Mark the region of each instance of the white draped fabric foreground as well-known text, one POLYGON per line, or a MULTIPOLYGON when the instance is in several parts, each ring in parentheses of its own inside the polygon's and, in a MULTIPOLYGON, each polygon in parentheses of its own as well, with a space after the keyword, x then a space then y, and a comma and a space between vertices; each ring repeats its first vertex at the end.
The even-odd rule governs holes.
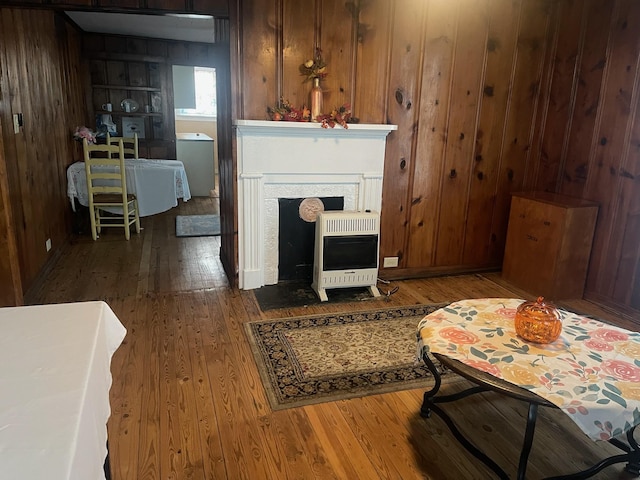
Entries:
POLYGON ((103 467, 107 451, 107 432, 106 423, 110 415, 109 394, 111 383, 110 363, 113 354, 125 337, 126 330, 105 302, 83 302, 78 303, 23 307, 0 308, 0 478, 14 480, 25 479, 93 480, 105 477, 103 467))
MULTIPOLYGON (((148 216, 164 212, 176 206, 179 197, 186 201, 192 198, 183 162, 176 160, 126 159, 127 193, 135 193, 138 199, 140 217, 148 216)), ((81 205, 88 206, 88 197, 84 162, 76 162, 67 169, 67 180, 68 184, 67 193, 74 208, 74 198, 77 198, 81 205)), ((106 171, 110 168, 105 166, 106 171)))

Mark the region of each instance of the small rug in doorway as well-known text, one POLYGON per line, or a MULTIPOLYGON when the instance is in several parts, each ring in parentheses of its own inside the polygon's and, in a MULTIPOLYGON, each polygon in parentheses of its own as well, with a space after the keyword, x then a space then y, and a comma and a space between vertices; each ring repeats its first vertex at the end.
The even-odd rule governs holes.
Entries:
MULTIPOLYGON (((417 325, 424 316, 447 304, 435 304, 390 308, 373 311, 317 315, 270 320, 251 321, 245 324, 253 353, 272 409, 276 410, 369 395, 416 388, 429 389, 433 384, 433 377, 422 361, 416 361, 417 335, 417 325)), ((443 381, 456 376, 444 375, 443 381)))
POLYGON ((220 219, 219 215, 178 215, 176 218, 176 237, 211 236, 220 235, 220 219))
MULTIPOLYGON (((311 281, 306 282, 304 281, 290 280, 292 281, 280 281, 274 285, 267 285, 253 291, 261 311, 266 311, 274 309, 302 307, 322 303, 316 293, 311 287, 311 281)), ((328 301, 333 303, 338 302, 348 302, 372 300, 376 298, 372 296, 368 288, 364 287, 355 287, 351 288, 340 288, 327 290, 328 301)))

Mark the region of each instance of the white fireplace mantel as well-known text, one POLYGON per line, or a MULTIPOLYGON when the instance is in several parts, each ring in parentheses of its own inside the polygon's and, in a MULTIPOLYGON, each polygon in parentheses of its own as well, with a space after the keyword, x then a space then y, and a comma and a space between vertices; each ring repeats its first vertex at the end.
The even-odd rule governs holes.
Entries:
POLYGON ((237 143, 238 175, 238 203, 239 283, 241 289, 252 289, 271 284, 276 284, 278 279, 278 198, 344 196, 344 210, 362 210, 381 211, 382 187, 386 138, 390 132, 397 129, 397 125, 363 124, 349 124, 348 130, 339 126, 325 129, 318 123, 237 120, 235 124, 237 143))

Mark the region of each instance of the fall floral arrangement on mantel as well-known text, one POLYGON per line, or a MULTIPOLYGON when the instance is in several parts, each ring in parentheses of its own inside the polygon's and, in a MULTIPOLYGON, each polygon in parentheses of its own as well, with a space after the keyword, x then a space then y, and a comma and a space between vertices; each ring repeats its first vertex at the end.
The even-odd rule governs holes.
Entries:
POLYGON ((319 122, 322 128, 333 128, 337 123, 347 130, 349 123, 358 123, 358 118, 352 117, 350 104, 344 104, 328 113, 322 113, 322 90, 319 84, 320 80, 325 78, 328 75, 326 63, 322 57, 322 50, 317 47, 315 57, 306 61, 299 66, 300 73, 305 77, 304 82, 313 81, 313 87, 311 91, 311 105, 309 109, 306 104, 299 108, 292 106, 289 101, 281 98, 277 105, 268 107, 267 110, 271 120, 278 121, 313 122, 319 122))
POLYGON ((324 79, 328 74, 327 70, 327 66, 325 62, 322 57, 322 53, 321 49, 317 48, 315 58, 306 61, 300 65, 299 69, 301 74, 306 77, 304 81, 311 81, 315 79, 324 79))
POLYGON ((350 104, 345 104, 342 106, 333 110, 328 114, 322 114, 317 117, 321 124, 322 128, 334 127, 337 124, 341 125, 343 128, 348 129, 348 123, 358 123, 358 118, 352 117, 350 104))
MULTIPOLYGON (((311 122, 311 111, 305 106, 298 108, 291 105, 287 100, 281 99, 277 105, 268 107, 267 110, 271 120, 276 121, 311 122)), ((325 114, 321 114, 317 116, 317 120, 321 125, 322 128, 333 128, 337 124, 341 125, 343 128, 348 129, 348 123, 358 123, 358 119, 352 116, 351 108, 349 104, 345 104, 340 107, 334 109, 330 112, 325 114)))

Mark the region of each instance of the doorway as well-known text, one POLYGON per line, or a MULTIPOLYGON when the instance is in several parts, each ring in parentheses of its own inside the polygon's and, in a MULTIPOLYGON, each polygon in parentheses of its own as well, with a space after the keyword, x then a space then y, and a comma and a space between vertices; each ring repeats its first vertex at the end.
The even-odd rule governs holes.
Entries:
POLYGON ((192 197, 208 197, 219 198, 219 172, 217 154, 217 106, 216 83, 216 69, 211 67, 172 65, 177 159, 184 163, 191 190, 192 197))
MULTIPOLYGON (((222 15, 218 18, 208 15, 196 15, 192 13, 165 15, 159 15, 139 9, 134 12, 124 12, 112 21, 110 17, 117 14, 109 12, 66 12, 91 37, 90 46, 92 62, 96 59, 104 59, 105 69, 99 71, 105 77, 91 80, 92 85, 121 85, 124 78, 131 92, 120 92, 117 99, 130 98, 150 92, 160 97, 161 103, 158 111, 151 105, 152 112, 135 112, 137 116, 149 117, 147 128, 154 136, 146 141, 144 156, 148 158, 175 159, 176 145, 171 66, 175 64, 216 68, 217 126, 214 149, 216 160, 217 182, 214 182, 221 219, 221 244, 219 254, 226 274, 231 284, 237 284, 236 220, 235 215, 235 168, 232 145, 232 104, 231 85, 232 79, 229 19, 222 15), (156 22, 188 22, 187 28, 151 28, 142 32, 141 27, 156 22), (153 67, 140 81, 132 82, 131 72, 137 78, 139 65, 149 63, 153 67), (129 70, 122 75, 111 71, 112 65, 123 65, 129 70), (86 22, 80 16, 84 13, 89 14, 86 22), (130 31, 122 30, 128 26, 130 31)), ((107 101, 93 94, 91 114, 101 110, 100 106, 107 101)), ((97 71, 93 64, 91 70, 92 75, 97 71)), ((146 103, 138 101, 143 108, 146 103)))

